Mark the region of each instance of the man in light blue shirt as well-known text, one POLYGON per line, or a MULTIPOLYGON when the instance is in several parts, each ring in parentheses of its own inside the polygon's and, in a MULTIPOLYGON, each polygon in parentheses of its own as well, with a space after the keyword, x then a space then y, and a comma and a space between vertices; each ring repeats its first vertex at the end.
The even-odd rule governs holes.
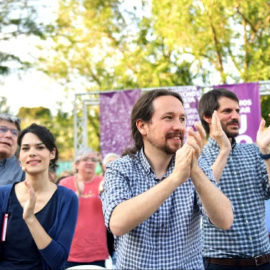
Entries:
POLYGON ((116 237, 116 269, 183 269, 188 270, 203 269, 200 230, 200 218, 202 213, 204 218, 209 219, 213 225, 225 230, 229 229, 233 221, 233 214, 230 202, 226 196, 218 189, 210 167, 204 165, 203 161, 198 163, 204 140, 204 132, 202 127, 199 123, 195 123, 196 133, 192 128, 188 128, 186 143, 183 143, 186 129, 186 118, 182 99, 178 93, 163 89, 156 89, 143 94, 133 107, 131 118, 132 135, 135 143, 134 148, 128 150, 126 155, 108 164, 106 168, 104 191, 101 195, 106 226, 110 229, 116 237))
POLYGON ((4 113, 0 113, 0 186, 12 183, 23 181, 25 178, 25 174, 21 167, 19 162, 15 154, 17 150, 17 141, 20 130, 20 120, 16 117, 9 114, 4 113))
POLYGON ((241 270, 266 270, 270 269, 270 248, 267 230, 265 224, 265 200, 270 199, 270 185, 269 181, 270 169, 270 129, 265 127, 265 120, 262 120, 257 133, 257 144, 245 144, 236 142, 235 137, 239 134, 240 120, 240 110, 238 97, 232 92, 224 88, 219 88, 205 93, 201 98, 199 102, 199 112, 201 121, 209 137, 208 142, 204 147, 200 158, 212 167, 215 178, 218 182, 220 188, 232 202, 234 213, 234 222, 232 227, 226 231, 217 229, 204 219, 203 222, 203 255, 205 259, 205 268, 208 270, 241 270))

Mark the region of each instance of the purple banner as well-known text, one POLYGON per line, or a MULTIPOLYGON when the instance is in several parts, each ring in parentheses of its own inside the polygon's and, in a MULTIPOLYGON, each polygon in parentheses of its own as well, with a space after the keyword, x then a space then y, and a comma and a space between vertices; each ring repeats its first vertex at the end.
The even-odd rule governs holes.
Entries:
MULTIPOLYGON (((196 121, 200 123, 200 120, 198 110, 198 106, 199 100, 202 94, 201 87, 197 86, 178 86, 180 87, 176 87, 168 88, 171 90, 179 93, 184 101, 184 105, 185 111, 187 118, 187 124, 186 122, 187 127, 192 126, 193 126, 196 121)), ((185 140, 186 138, 186 133, 185 135, 185 140)))
POLYGON ((112 152, 121 155, 123 151, 126 147, 132 146, 133 143, 131 135, 131 130, 130 117, 133 106, 141 94, 141 89, 131 90, 119 91, 107 93, 100 93, 100 137, 101 151, 102 159, 107 154, 112 152))
POLYGON ((200 120, 198 112, 198 103, 200 98, 202 94, 201 87, 195 86, 181 86, 179 87, 173 87, 172 90, 179 93, 183 99, 184 103, 185 112, 187 116, 187 126, 193 126, 196 121, 200 122, 200 120))
POLYGON ((239 143, 249 143, 256 142, 256 136, 259 126, 261 119, 260 93, 259 88, 259 83, 243 83, 241 84, 223 85, 213 86, 214 89, 219 88, 225 88, 233 92, 238 96, 240 108, 240 115, 241 123, 239 132, 239 136, 235 139, 239 143))

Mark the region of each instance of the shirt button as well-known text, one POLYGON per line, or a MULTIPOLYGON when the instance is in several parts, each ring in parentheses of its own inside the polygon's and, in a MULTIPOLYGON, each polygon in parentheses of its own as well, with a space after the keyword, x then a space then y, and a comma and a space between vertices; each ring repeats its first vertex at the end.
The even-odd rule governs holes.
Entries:
POLYGON ((243 207, 244 207, 244 204, 240 205, 243 207))
POLYGON ((248 237, 250 238, 248 239, 252 241, 252 237, 248 237))
POLYGON ((248 223, 248 220, 246 220, 246 223, 248 223))
POLYGON ((237 187, 238 191, 239 191, 242 189, 238 188, 237 187))
POLYGON ((237 173, 237 172, 233 172, 235 176, 237 173))

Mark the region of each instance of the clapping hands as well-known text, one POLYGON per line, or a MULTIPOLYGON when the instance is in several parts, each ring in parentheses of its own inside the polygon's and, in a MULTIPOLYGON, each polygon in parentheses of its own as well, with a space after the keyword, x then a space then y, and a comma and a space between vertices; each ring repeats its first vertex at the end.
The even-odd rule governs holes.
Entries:
POLYGON ((227 136, 223 130, 218 116, 217 113, 217 111, 214 111, 211 122, 211 134, 212 138, 216 141, 219 146, 221 151, 224 150, 228 150, 230 153, 231 148, 231 144, 227 136))
MULTIPOLYGON (((270 152, 269 146, 270 140, 270 126, 266 128, 265 129, 265 125, 266 123, 264 119, 262 119, 259 128, 257 132, 257 136, 256 140, 262 154, 269 154, 270 152)), ((269 115, 270 117, 270 114, 269 115)))

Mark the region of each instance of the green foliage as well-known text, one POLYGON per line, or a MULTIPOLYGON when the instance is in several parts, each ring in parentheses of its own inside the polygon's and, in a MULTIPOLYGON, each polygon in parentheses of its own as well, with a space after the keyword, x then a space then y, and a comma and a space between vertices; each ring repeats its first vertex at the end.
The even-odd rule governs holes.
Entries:
POLYGON ((28 108, 30 107, 22 107, 19 109, 18 116, 22 120, 26 118, 36 119, 36 121, 40 121, 42 119, 51 119, 51 113, 49 109, 48 108, 40 107, 28 108))
POLYGON ((229 0, 216 1, 170 0, 136 1, 136 3, 124 3, 127 1, 91 0, 78 1, 72 0, 59 0, 58 16, 54 30, 51 36, 54 42, 55 54, 49 59, 39 59, 46 64, 45 71, 52 76, 64 83, 79 81, 88 91, 136 88, 194 84, 197 80, 210 85, 215 73, 215 83, 243 82, 266 80, 270 79, 269 68, 270 55, 269 22, 270 6, 269 2, 264 0, 248 1, 229 0))
POLYGON ((269 125, 270 127, 270 116, 269 118, 270 110, 270 96, 268 95, 266 96, 261 96, 261 110, 262 118, 265 119, 266 123, 267 128, 269 125))
MULTIPOLYGON (((52 53, 40 59, 43 69, 50 77, 54 77, 66 87, 67 91, 78 91, 77 85, 88 91, 143 88, 182 85, 203 84, 207 85, 270 80, 270 30, 269 26, 270 2, 263 0, 244 1, 234 0, 140 0, 136 1, 110 0, 59 0, 59 7, 57 13, 57 18, 54 25, 47 29, 47 33, 53 44, 51 48, 52 53)), ((93 115, 89 116, 89 142, 92 147, 97 145, 99 133, 98 112, 93 115)))
POLYGON ((50 121, 52 125, 51 130, 53 133, 56 139, 59 150, 60 155, 60 159, 65 160, 73 160, 74 158, 74 129, 73 116, 68 114, 68 113, 63 112, 59 109, 56 116, 50 121))
POLYGON ((27 107, 21 107, 17 115, 21 120, 21 124, 22 130, 28 126, 33 123, 36 123, 40 125, 46 126, 52 133, 55 136, 60 155, 60 159, 65 160, 73 160, 74 156, 73 145, 73 117, 68 114, 63 112, 59 109, 56 115, 57 116, 53 116, 48 108, 40 107, 29 108, 27 107))
POLYGON ((178 55, 165 45, 163 39, 152 36, 152 20, 146 17, 140 18, 140 14, 135 7, 127 10, 121 1, 74 1, 60 0, 59 5, 56 33, 52 34, 55 45, 54 49, 56 52, 50 63, 47 59, 40 59, 46 62, 47 66, 46 72, 65 83, 76 80, 80 81, 88 91, 94 90, 105 90, 174 85, 176 83, 179 85, 190 84, 193 78, 190 72, 190 63, 180 60, 178 55))
MULTIPOLYGON (((40 68, 51 77, 56 79, 65 86, 67 91, 78 91, 78 84, 84 90, 88 91, 143 88, 182 85, 232 83, 270 80, 270 29, 269 25, 270 3, 264 0, 243 1, 235 0, 139 0, 135 1, 125 0, 59 0, 56 22, 43 23, 40 19, 40 13, 47 1, 33 0, 0 0, 0 43, 22 36, 35 36, 52 41, 52 48, 44 47, 45 56, 39 59, 40 68)), ((73 117, 61 111, 61 106, 56 116, 51 115, 49 109, 41 107, 35 108, 22 107, 17 115, 21 118, 23 127, 35 122, 50 128, 56 137, 62 159, 73 159, 73 117)), ((99 151, 99 106, 91 107, 88 113, 88 145, 99 151)), ((0 50, 0 75, 8 75, 10 63, 19 63, 20 67, 30 67, 30 63, 26 62, 23 57, 0 50)), ((265 96, 261 98, 263 116, 269 125, 268 109, 270 105, 270 98, 265 96)), ((9 111, 3 98, 0 102, 0 111, 9 111)))
POLYGON ((91 108, 88 113, 88 131, 87 129, 88 137, 88 145, 95 150, 100 152, 100 146, 99 141, 100 135, 100 131, 99 112, 99 107, 97 106, 95 106, 91 108))
POLYGON ((226 1, 206 1, 175 1, 160 0, 158 1, 153 1, 153 13, 156 19, 154 24, 155 30, 159 36, 163 37, 167 45, 175 49, 182 48, 194 57, 194 64, 198 69, 198 76, 205 76, 205 82, 211 85, 211 72, 218 72, 221 79, 219 83, 238 82, 249 82, 263 80, 269 80, 270 76, 269 72, 270 58, 269 36, 270 32, 269 23, 270 5, 269 1, 260 0, 252 1, 240 1, 236 0, 226 1), (202 63, 206 64, 210 67, 206 70, 202 63))

